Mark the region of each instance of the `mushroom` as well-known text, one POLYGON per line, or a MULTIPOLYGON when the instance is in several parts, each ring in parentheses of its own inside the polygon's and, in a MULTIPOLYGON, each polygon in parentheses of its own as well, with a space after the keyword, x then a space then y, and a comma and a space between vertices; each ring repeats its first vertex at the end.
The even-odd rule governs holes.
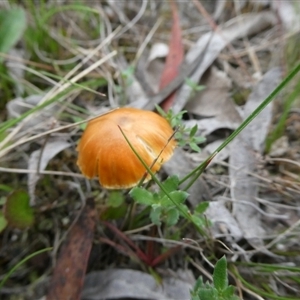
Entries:
POLYGON ((78 155, 77 164, 82 172, 86 177, 91 178, 98 176, 100 184, 107 189, 121 189, 130 188, 138 184, 143 177, 146 181, 150 180, 151 176, 130 147, 124 136, 124 134, 132 146, 149 168, 155 173, 161 168, 161 165, 170 159, 176 146, 176 142, 173 138, 173 131, 168 121, 154 112, 131 108, 120 108, 95 119, 89 122, 77 147, 78 155))

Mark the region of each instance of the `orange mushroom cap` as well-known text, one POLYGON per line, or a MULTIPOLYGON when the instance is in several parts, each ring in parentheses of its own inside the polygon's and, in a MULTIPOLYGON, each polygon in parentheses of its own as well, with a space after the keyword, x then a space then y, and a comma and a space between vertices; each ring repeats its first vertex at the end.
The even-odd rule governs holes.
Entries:
MULTIPOLYGON (((164 118, 153 112, 132 108, 120 108, 89 122, 77 147, 78 155, 77 164, 82 172, 86 177, 91 178, 98 176, 100 184, 106 188, 111 189, 117 189, 130 188, 138 184, 147 171, 130 147, 123 135, 120 128, 131 144, 136 151, 153 172, 157 172, 163 163, 170 159, 176 146, 176 142, 172 137, 173 131, 169 123, 164 118)), ((147 174, 145 181, 150 179, 151 175, 147 174)))

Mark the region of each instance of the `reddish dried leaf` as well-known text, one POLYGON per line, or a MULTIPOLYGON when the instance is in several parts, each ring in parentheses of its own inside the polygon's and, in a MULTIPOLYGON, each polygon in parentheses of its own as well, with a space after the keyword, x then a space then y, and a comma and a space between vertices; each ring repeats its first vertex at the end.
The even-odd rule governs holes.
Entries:
POLYGON ((80 299, 82 289, 88 260, 93 241, 96 218, 96 213, 94 199, 92 198, 86 200, 86 205, 82 211, 77 221, 71 229, 59 255, 55 269, 51 280, 47 297, 47 300, 58 300, 56 299, 73 300, 80 299))
POLYGON ((146 263, 147 264, 149 264, 149 260, 146 254, 137 246, 128 238, 126 234, 125 234, 116 227, 110 223, 106 221, 103 221, 104 224, 116 234, 119 238, 125 242, 135 250, 138 257, 140 259, 146 263))
MULTIPOLYGON (((184 50, 182 41, 182 37, 180 24, 178 12, 176 4, 172 1, 171 3, 173 16, 173 22, 171 34, 171 38, 169 46, 169 51, 164 69, 160 82, 160 90, 167 86, 168 84, 178 76, 179 72, 179 67, 183 60, 184 54, 184 50)), ((175 93, 173 93, 165 99, 161 104, 161 106, 166 112, 172 105, 175 97, 175 93)))

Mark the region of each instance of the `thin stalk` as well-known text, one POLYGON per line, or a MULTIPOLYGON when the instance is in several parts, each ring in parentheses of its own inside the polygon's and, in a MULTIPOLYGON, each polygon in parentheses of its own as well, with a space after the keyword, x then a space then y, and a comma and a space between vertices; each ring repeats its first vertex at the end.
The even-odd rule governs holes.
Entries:
POLYGON ((4 277, 0 283, 0 291, 1 289, 9 277, 22 265, 30 259, 42 253, 52 250, 52 247, 48 247, 35 252, 29 255, 22 260, 13 267, 4 277))

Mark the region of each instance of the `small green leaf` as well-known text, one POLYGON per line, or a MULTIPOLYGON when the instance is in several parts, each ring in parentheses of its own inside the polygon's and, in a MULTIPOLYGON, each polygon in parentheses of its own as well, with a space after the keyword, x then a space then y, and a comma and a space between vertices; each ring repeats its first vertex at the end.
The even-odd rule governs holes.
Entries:
POLYGON ((202 136, 194 136, 193 138, 193 142, 195 142, 197 144, 204 143, 206 140, 206 138, 202 136))
POLYGON ((119 219, 124 218, 127 212, 127 205, 124 203, 117 207, 108 207, 107 209, 103 210, 100 217, 101 217, 101 220, 115 220, 119 219))
POLYGON ((8 196, 6 203, 4 207, 4 215, 7 221, 8 221, 8 225, 15 228, 24 229, 33 225, 34 221, 34 214, 33 210, 29 205, 29 197, 26 191, 18 190, 8 196))
POLYGON ((197 280, 194 286, 194 290, 195 292, 204 286, 204 284, 202 276, 200 276, 197 280))
MULTIPOLYGON (((162 184, 166 191, 169 193, 174 191, 177 190, 179 184, 179 180, 178 176, 174 175, 175 176, 168 177, 162 184)), ((163 193, 162 190, 161 193, 163 193)))
POLYGON ((4 216, 2 211, 0 211, 0 233, 4 230, 7 225, 7 221, 4 216))
POLYGON ((187 84, 190 88, 195 89, 197 85, 197 83, 191 79, 187 77, 186 79, 185 77, 185 84, 187 84))
POLYGON ((177 131, 174 136, 176 138, 174 139, 181 140, 183 138, 183 134, 181 132, 177 131))
POLYGON ((223 297, 233 300, 236 299, 234 295, 235 289, 234 287, 230 285, 230 286, 227 287, 222 293, 223 297))
MULTIPOLYGON (((77 116, 73 116, 72 114, 71 119, 72 117, 73 121, 77 123, 78 122, 83 121, 83 118, 77 116)), ((84 131, 87 126, 87 123, 83 123, 79 125, 79 128, 84 131)))
POLYGON ((189 136, 190 136, 190 138, 194 137, 197 132, 198 128, 198 125, 197 124, 191 128, 189 136))
POLYGON ((163 109, 159 106, 155 104, 155 107, 158 112, 161 116, 166 117, 167 115, 163 109))
POLYGON ((133 82, 133 75, 135 71, 135 70, 134 66, 130 66, 123 71, 121 73, 122 78, 125 80, 127 86, 131 86, 133 82))
POLYGON ((206 202, 202 202, 196 206, 195 211, 196 212, 199 214, 203 214, 209 206, 209 202, 205 201, 206 202))
POLYGON ((112 191, 109 193, 108 200, 107 204, 112 207, 118 207, 124 203, 124 197, 121 191, 114 190, 116 191, 112 191))
POLYGON ((166 225, 171 226, 175 225, 178 222, 179 218, 179 212, 177 208, 173 208, 171 209, 167 212, 166 219, 166 225))
POLYGON ((198 216, 193 214, 194 215, 191 215, 192 220, 195 225, 201 228, 202 226, 203 228, 205 224, 205 220, 202 218, 198 216))
POLYGON ((207 87, 203 85, 199 85, 196 87, 196 91, 201 91, 205 89, 207 87))
POLYGON ((10 186, 4 184, 0 184, 0 190, 2 190, 6 192, 12 192, 13 190, 14 189, 10 186))
POLYGON ((189 195, 187 192, 183 191, 172 191, 174 192, 170 192, 169 194, 172 199, 171 201, 167 195, 165 195, 161 200, 161 204, 163 207, 167 207, 173 205, 171 206, 175 205, 174 202, 178 204, 180 204, 184 202, 187 198, 189 195))
POLYGON ((195 143, 194 142, 190 142, 189 144, 190 148, 196 152, 201 152, 201 148, 195 143))
POLYGON ((191 88, 195 91, 200 91, 206 88, 204 87, 206 86, 204 86, 197 84, 198 83, 194 81, 189 78, 185 78, 185 83, 191 88))
POLYGON ((178 147, 182 147, 185 146, 186 142, 183 140, 177 140, 178 147))
POLYGON ((211 287, 207 289, 200 289, 198 293, 200 299, 203 300, 219 300, 218 293, 218 292, 215 288, 211 287))
POLYGON ((227 263, 226 258, 224 255, 222 258, 217 261, 213 274, 213 282, 216 289, 220 292, 220 291, 224 291, 228 286, 227 269, 227 263))
POLYGON ((150 192, 143 188, 139 187, 134 187, 129 193, 132 198, 138 203, 143 204, 148 206, 152 205, 154 201, 153 196, 150 192))
MULTIPOLYGON (((21 8, 12 8, 14 9, 0 11, 0 52, 7 53, 17 42, 21 37, 26 27, 26 16, 24 10, 21 8)), ((3 58, 0 58, 0 62, 2 62, 3 58)))
POLYGON ((180 210, 180 212, 184 212, 186 215, 190 214, 189 208, 184 203, 180 203, 182 204, 179 204, 180 210))
POLYGON ((162 210, 161 206, 154 204, 153 206, 152 204, 152 209, 150 215, 151 222, 158 226, 162 225, 161 224, 160 219, 162 210))

